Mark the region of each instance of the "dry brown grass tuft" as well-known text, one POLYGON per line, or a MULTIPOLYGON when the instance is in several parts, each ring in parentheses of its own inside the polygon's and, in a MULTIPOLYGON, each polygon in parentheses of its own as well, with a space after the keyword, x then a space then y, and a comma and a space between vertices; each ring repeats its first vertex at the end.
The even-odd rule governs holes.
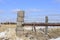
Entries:
MULTIPOLYGON (((45 40, 45 34, 42 34, 42 31, 41 33, 39 29, 36 33, 32 31, 26 30, 24 30, 24 34, 20 37, 23 38, 24 36, 24 40, 28 40, 32 38, 33 39, 41 40, 45 40), (39 32, 38 33, 38 31, 39 31, 39 32), (31 35, 32 35, 32 36, 31 37, 31 35)), ((60 37, 60 28, 54 28, 56 29, 52 29, 48 30, 48 37, 49 39, 54 38, 60 37)), ((0 32, 4 31, 8 28, 16 28, 16 25, 9 24, 11 25, 1 25, 0 30, 0 32)), ((14 39, 16 38, 16 34, 11 38, 14 39)))
POLYGON ((16 25, 11 24, 13 25, 10 24, 8 25, 9 24, 4 25, 6 24, 1 24, 0 31, 1 32, 5 31, 7 28, 16 28, 16 25))

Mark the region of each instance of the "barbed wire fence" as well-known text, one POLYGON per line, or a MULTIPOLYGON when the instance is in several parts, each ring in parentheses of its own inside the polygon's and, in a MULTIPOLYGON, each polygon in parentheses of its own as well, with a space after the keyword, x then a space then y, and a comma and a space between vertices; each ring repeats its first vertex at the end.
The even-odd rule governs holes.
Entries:
MULTIPOLYGON (((35 13, 35 15, 33 14, 29 15, 31 14, 26 15, 28 14, 25 14, 24 21, 24 23, 47 23, 45 20, 46 20, 45 17, 46 16, 37 15, 37 17, 35 13)), ((55 23, 60 23, 60 16, 58 15, 48 15, 48 23, 55 23)), ((10 20, 10 18, 8 21, 8 17, 5 21, 5 19, 1 20, 3 19, 0 19, 2 22, 14 22, 13 20, 15 19, 10 20)), ((47 30, 49 28, 60 28, 56 26, 57 27, 51 26, 53 27, 48 26, 48 28, 46 27, 46 35, 48 31, 47 30)), ((16 17, 15 22, 17 22, 16 20, 18 19, 16 17)), ((0 24, 1 26, 1 21, 0 24)), ((41 26, 40 28, 42 28, 41 26)), ((44 28, 45 28, 45 27, 44 26, 44 28)))

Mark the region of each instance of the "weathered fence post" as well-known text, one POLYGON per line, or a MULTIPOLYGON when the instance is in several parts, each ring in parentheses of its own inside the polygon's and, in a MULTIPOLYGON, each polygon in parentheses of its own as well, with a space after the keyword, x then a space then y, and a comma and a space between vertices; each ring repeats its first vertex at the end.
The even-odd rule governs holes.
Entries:
POLYGON ((0 22, 0 26, 1 28, 1 24, 0 22))
POLYGON ((34 31, 36 36, 36 28, 34 23, 33 28, 34 31))
POLYGON ((36 30, 35 23, 32 27, 32 32, 33 30, 36 34, 36 30))
MULTIPOLYGON (((48 34, 48 26, 45 27, 45 32, 46 40, 48 40, 47 36, 48 36, 47 32, 48 34)), ((48 16, 46 16, 45 19, 45 23, 48 24, 48 16)))
MULTIPOLYGON (((46 26, 45 29, 45 33, 47 36, 48 30, 48 26, 46 26)), ((45 19, 45 23, 48 24, 48 16, 46 16, 45 19)))
POLYGON ((19 37, 23 35, 23 30, 24 30, 22 25, 24 22, 24 11, 18 11, 17 16, 17 22, 16 33, 18 37, 19 35, 19 37))

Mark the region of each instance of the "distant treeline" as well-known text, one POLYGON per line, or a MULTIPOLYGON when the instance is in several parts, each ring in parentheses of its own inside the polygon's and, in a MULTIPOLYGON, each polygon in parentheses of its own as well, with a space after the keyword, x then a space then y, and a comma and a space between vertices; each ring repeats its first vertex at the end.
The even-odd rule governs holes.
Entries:
POLYGON ((5 23, 0 23, 1 24, 18 24, 14 22, 3 22, 5 23))

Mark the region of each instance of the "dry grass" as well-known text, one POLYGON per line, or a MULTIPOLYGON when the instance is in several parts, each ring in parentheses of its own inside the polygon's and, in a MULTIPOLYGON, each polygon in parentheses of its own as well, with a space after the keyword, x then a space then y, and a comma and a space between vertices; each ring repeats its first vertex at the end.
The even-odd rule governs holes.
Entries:
MULTIPOLYGON (((37 39, 37 40, 45 40, 45 34, 42 34, 40 31, 39 32, 37 31, 36 33, 32 31, 29 31, 29 30, 24 30, 24 34, 21 36, 22 39, 24 37, 24 40, 26 40, 31 38, 34 39, 34 40, 37 39), (32 35, 32 36, 31 35, 32 35), (31 36, 31 37, 30 36, 31 36), (29 38, 30 37, 30 38, 29 38)), ((48 39, 51 39, 51 38, 57 38, 57 37, 60 37, 60 28, 50 29, 50 30, 48 30, 48 39)), ((1 27, 0 27, 0 32, 5 31, 7 28, 16 28, 16 25, 10 24, 10 25, 1 25, 1 27)), ((16 33, 15 36, 13 36, 13 38, 11 39, 16 38, 16 33)))
POLYGON ((4 25, 6 24, 1 24, 0 28, 0 32, 4 31, 8 28, 16 28, 16 25, 12 24, 7 25, 9 24, 4 25))
POLYGON ((55 38, 60 37, 60 28, 55 28, 57 29, 53 29, 49 30, 49 35, 48 33, 49 37, 50 38, 55 38))

